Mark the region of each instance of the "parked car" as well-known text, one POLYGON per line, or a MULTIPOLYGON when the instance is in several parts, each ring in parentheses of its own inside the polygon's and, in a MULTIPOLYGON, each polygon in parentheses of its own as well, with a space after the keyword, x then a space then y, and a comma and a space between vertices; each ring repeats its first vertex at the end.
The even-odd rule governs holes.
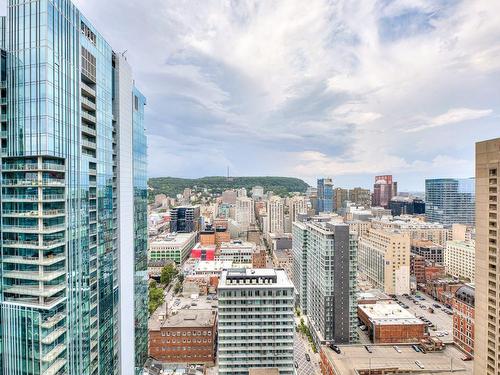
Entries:
POLYGON ((420 348, 416 345, 412 345, 413 350, 416 352, 421 352, 420 348))
POLYGON ((466 355, 462 357, 461 360, 464 361, 470 361, 474 359, 469 355, 466 355))
POLYGON ((372 353, 372 349, 367 345, 364 346, 368 353, 372 353))
POLYGON ((336 345, 330 345, 329 347, 338 354, 341 354, 341 352, 340 348, 336 345))
POLYGON ((399 353, 402 353, 401 349, 397 346, 393 346, 394 350, 399 353))
POLYGON ((308 353, 307 354, 306 352, 305 357, 308 362, 310 362, 310 357, 308 353))
POLYGON ((425 367, 420 361, 416 360, 415 363, 420 369, 425 369, 425 367))
POLYGON ((299 366, 298 367, 298 362, 296 361, 294 361, 294 366, 297 370, 299 366))

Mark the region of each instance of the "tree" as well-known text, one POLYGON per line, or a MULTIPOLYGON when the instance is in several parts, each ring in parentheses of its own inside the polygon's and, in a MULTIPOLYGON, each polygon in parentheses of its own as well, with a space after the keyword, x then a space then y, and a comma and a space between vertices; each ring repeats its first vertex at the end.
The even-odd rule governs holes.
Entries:
POLYGON ((174 266, 173 264, 169 264, 164 267, 163 268, 161 272, 160 281, 162 284, 169 285, 174 277, 177 275, 177 271, 174 266))
POLYGON ((151 288, 150 286, 149 293, 149 313, 152 314, 157 308, 163 304, 164 300, 164 290, 161 288, 151 288))
POLYGON ((179 282, 182 283, 184 282, 184 276, 183 274, 179 274, 178 277, 179 282))
POLYGON ((182 284, 179 282, 178 281, 174 289, 174 293, 177 294, 182 290, 182 284))

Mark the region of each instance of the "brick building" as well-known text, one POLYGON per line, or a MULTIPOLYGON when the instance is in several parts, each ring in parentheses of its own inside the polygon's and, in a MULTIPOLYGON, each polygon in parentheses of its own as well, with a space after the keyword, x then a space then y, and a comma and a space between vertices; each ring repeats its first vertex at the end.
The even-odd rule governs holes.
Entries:
POLYGON ((375 304, 364 304, 358 305, 358 318, 368 329, 369 336, 373 343, 377 344, 390 343, 395 343, 416 342, 425 337, 426 331, 426 326, 424 322, 417 318, 412 314, 395 303, 391 302, 382 302, 375 304))
POLYGON ((252 268, 266 268, 267 266, 267 261, 266 250, 264 249, 263 249, 255 251, 252 255, 252 268))
POLYGON ((475 289, 473 284, 467 284, 458 289, 453 300, 453 338, 456 345, 469 355, 474 356, 474 343, 475 301, 475 289))
POLYGON ((168 317, 164 320, 150 321, 149 326, 149 353, 151 357, 162 362, 169 363, 205 364, 210 365, 215 364, 217 312, 214 310, 203 310, 178 310, 176 314, 168 317))
POLYGON ((410 274, 411 276, 415 276, 417 284, 418 283, 425 283, 425 258, 422 256, 414 254, 410 254, 410 274))

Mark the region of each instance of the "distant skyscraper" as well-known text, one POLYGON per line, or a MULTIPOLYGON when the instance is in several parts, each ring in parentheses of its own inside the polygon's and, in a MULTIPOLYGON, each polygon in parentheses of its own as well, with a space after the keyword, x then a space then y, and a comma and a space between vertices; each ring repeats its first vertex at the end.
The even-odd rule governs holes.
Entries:
POLYGON ((241 227, 245 230, 249 228, 250 225, 254 223, 255 214, 254 213, 254 202, 252 198, 244 197, 238 197, 236 203, 236 220, 241 227))
POLYGON ((371 205, 371 193, 369 189, 365 189, 358 187, 350 190, 349 191, 349 200, 357 206, 362 206, 368 209, 371 205))
POLYGON ((303 214, 307 213, 308 206, 307 202, 307 198, 304 196, 295 196, 290 199, 288 203, 289 213, 289 219, 288 224, 286 227, 286 232, 291 233, 292 228, 292 223, 298 220, 299 214, 303 214))
POLYGON ((218 287, 218 312, 219 316, 218 327, 218 358, 220 375, 248 375, 251 368, 277 368, 280 375, 294 375, 294 321, 293 317, 294 297, 293 287, 284 270, 260 269, 234 269, 222 272, 218 287))
POLYGON ((295 285, 299 295, 299 302, 301 307, 306 313, 314 340, 318 344, 332 343, 341 344, 356 342, 357 315, 356 284, 357 256, 357 233, 350 234, 348 225, 329 222, 310 221, 294 223, 292 243, 294 278, 295 285))
POLYGON ((426 180, 426 214, 428 221, 441 223, 448 226, 456 223, 474 226, 475 222, 475 182, 474 178, 462 179, 456 179, 449 178, 445 179, 430 179, 426 180))
POLYGON ((335 188, 334 191, 334 210, 337 212, 343 208, 345 204, 349 199, 349 190, 347 189, 339 188, 335 188))
POLYGON ((284 206, 283 199, 277 196, 274 196, 269 199, 268 206, 268 216, 269 224, 268 231, 271 233, 284 233, 284 206))
POLYGON ((144 97, 134 86, 131 70, 124 56, 115 52, 91 24, 69 0, 49 1, 10 1, 6 18, 0 18, 2 40, 1 67, 1 183, 0 317, 0 373, 11 375, 87 375, 140 374, 147 357, 148 302, 147 297, 147 203, 146 138, 144 130, 144 97))
POLYGON ((382 176, 376 176, 375 179, 374 190, 372 200, 372 207, 380 207, 389 208, 389 204, 392 198, 397 195, 397 182, 394 182, 392 175, 386 175, 382 176))
POLYGON ((333 183, 332 179, 328 178, 318 179, 317 184, 318 212, 334 212, 334 200, 333 183))
POLYGON ((500 373, 499 347, 500 337, 500 314, 499 305, 500 285, 498 280, 500 263, 499 258, 500 232, 499 228, 500 216, 499 196, 500 188, 500 138, 476 144, 476 172, 477 202, 476 213, 477 217, 476 234, 476 246, 475 265, 476 269, 475 284, 475 323, 474 374, 496 375, 500 373))

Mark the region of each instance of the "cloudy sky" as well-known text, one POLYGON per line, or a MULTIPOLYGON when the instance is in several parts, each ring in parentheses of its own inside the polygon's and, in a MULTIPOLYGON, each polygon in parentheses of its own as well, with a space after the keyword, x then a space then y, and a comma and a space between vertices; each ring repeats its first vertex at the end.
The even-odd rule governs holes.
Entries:
POLYGON ((73 0, 118 51, 126 50, 139 86, 148 98, 147 117, 150 175, 189 177, 225 174, 228 165, 232 175, 283 175, 300 177, 311 183, 319 176, 331 176, 339 186, 371 185, 374 173, 393 173, 402 190, 421 190, 426 177, 472 176, 474 172, 474 141, 500 137, 500 0, 338 0, 198 0, 73 0))

